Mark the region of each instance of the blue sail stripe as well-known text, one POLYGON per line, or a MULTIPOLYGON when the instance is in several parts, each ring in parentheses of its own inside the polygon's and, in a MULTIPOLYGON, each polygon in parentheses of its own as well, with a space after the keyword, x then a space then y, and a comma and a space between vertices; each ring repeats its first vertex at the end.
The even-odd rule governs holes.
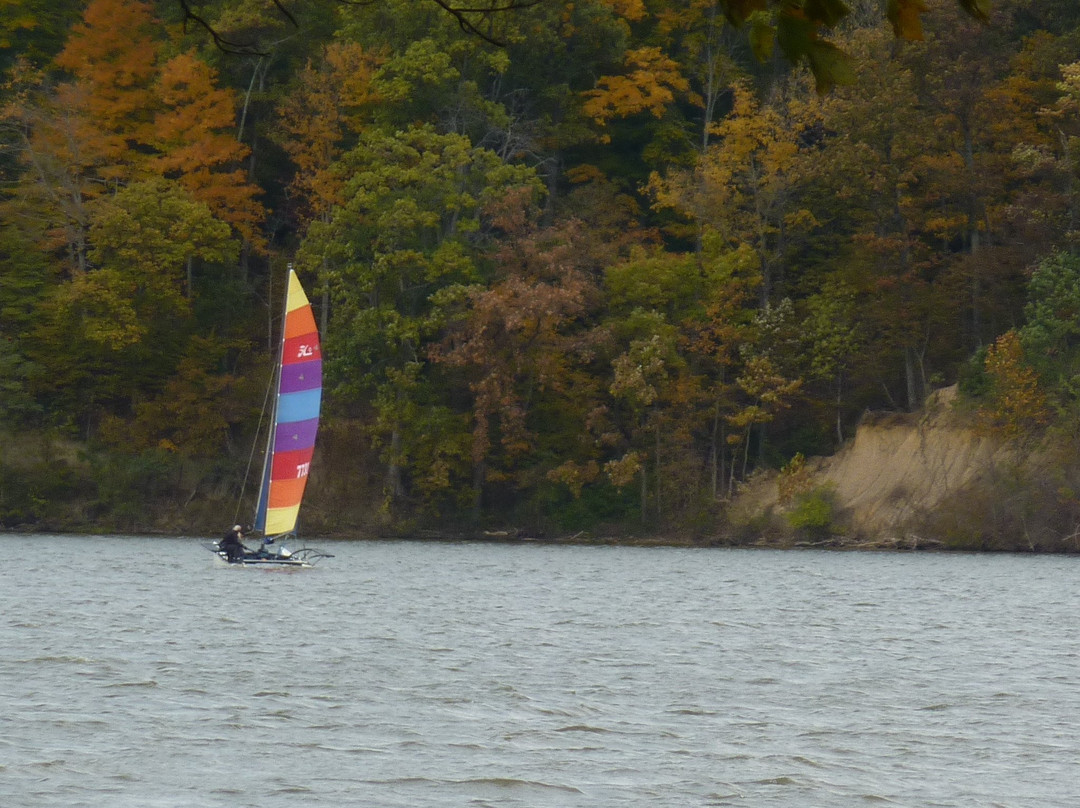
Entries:
POLYGON ((321 387, 311 390, 307 390, 284 394, 279 397, 277 409, 277 423, 281 424, 307 420, 315 418, 319 415, 321 404, 321 387))

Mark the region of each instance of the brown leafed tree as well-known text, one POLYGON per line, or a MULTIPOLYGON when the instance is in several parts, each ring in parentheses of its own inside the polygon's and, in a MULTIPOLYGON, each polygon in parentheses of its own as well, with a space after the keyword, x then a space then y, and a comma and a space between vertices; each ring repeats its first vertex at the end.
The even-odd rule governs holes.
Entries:
POLYGON ((67 72, 67 79, 52 90, 42 78, 35 93, 22 94, 18 107, 6 110, 6 120, 15 122, 22 139, 21 155, 25 170, 12 196, 10 217, 32 218, 43 235, 42 247, 51 252, 65 252, 72 273, 87 269, 89 205, 100 196, 114 191, 123 183, 145 176, 147 156, 146 144, 151 130, 156 47, 153 37, 156 25, 149 3, 117 0, 94 0, 87 7, 82 21, 74 29, 55 62, 67 72))
POLYGON ((83 20, 74 27, 65 47, 57 57, 56 64, 70 73, 73 80, 60 89, 58 105, 80 119, 79 154, 83 162, 94 167, 103 180, 125 179, 130 175, 139 147, 149 142, 154 121, 152 112, 156 107, 153 88, 158 46, 154 36, 160 28, 149 3, 138 0, 92 0, 85 10, 83 20))
POLYGON ((198 201, 203 202, 222 220, 231 225, 248 243, 260 248, 262 240, 259 229, 266 213, 257 199, 259 189, 248 181, 242 163, 250 149, 236 139, 236 99, 231 91, 217 87, 214 72, 206 63, 189 54, 180 54, 163 65, 156 87, 159 104, 154 120, 152 142, 158 153, 152 162, 153 168, 164 176, 175 179, 198 201))
POLYGON ((576 366, 589 341, 576 324, 595 297, 597 291, 578 265, 581 256, 575 252, 573 225, 560 232, 543 232, 514 239, 514 246, 503 251, 500 258, 504 276, 487 289, 476 287, 466 293, 464 317, 432 355, 437 362, 466 370, 473 398, 472 460, 488 480, 504 479, 511 469, 527 467, 520 460, 537 450, 541 438, 530 425, 533 407, 541 400, 574 400, 587 389, 576 366))
POLYGON ((310 62, 299 72, 293 89, 284 99, 278 109, 281 132, 280 143, 297 168, 291 184, 300 202, 302 219, 308 221, 318 218, 324 220, 332 206, 343 201, 341 190, 346 177, 331 169, 363 126, 364 114, 378 98, 371 81, 380 60, 356 43, 341 42, 328 45, 319 64, 310 62))

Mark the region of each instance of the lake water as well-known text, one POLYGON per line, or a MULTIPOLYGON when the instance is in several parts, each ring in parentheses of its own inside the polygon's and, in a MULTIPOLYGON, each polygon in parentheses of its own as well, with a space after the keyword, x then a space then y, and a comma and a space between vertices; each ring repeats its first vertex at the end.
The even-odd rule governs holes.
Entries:
POLYGON ((309 806, 564 808, 725 806, 815 808, 834 806, 992 806, 1061 808, 1080 804, 1080 558, 668 549, 453 543, 322 543, 335 556, 309 571, 285 572, 217 567, 195 539, 0 535, 0 804, 6 808, 288 807, 309 806))

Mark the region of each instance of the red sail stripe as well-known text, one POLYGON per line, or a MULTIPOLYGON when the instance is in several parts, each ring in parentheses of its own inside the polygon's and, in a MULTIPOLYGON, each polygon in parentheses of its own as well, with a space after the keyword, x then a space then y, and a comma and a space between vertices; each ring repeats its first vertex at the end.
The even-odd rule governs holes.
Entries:
POLYGON ((313 456, 314 446, 308 448, 274 453, 271 477, 273 481, 295 479, 306 476, 313 456))
POLYGON ((319 342, 318 335, 314 333, 306 333, 285 340, 282 356, 282 363, 287 365, 298 362, 321 358, 321 348, 319 342))

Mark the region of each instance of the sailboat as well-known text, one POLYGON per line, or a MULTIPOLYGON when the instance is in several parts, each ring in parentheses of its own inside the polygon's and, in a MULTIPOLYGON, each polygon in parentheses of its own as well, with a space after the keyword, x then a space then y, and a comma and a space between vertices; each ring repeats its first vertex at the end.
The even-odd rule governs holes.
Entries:
POLYGON ((232 565, 271 567, 310 567, 320 559, 333 556, 320 550, 306 547, 291 551, 285 547, 285 538, 295 535, 299 512, 307 483, 318 429, 322 389, 322 362, 320 341, 310 303, 293 268, 289 265, 280 350, 275 374, 276 392, 253 528, 264 536, 260 550, 244 552, 243 558, 229 562, 226 552, 216 544, 211 547, 221 559, 232 565))

